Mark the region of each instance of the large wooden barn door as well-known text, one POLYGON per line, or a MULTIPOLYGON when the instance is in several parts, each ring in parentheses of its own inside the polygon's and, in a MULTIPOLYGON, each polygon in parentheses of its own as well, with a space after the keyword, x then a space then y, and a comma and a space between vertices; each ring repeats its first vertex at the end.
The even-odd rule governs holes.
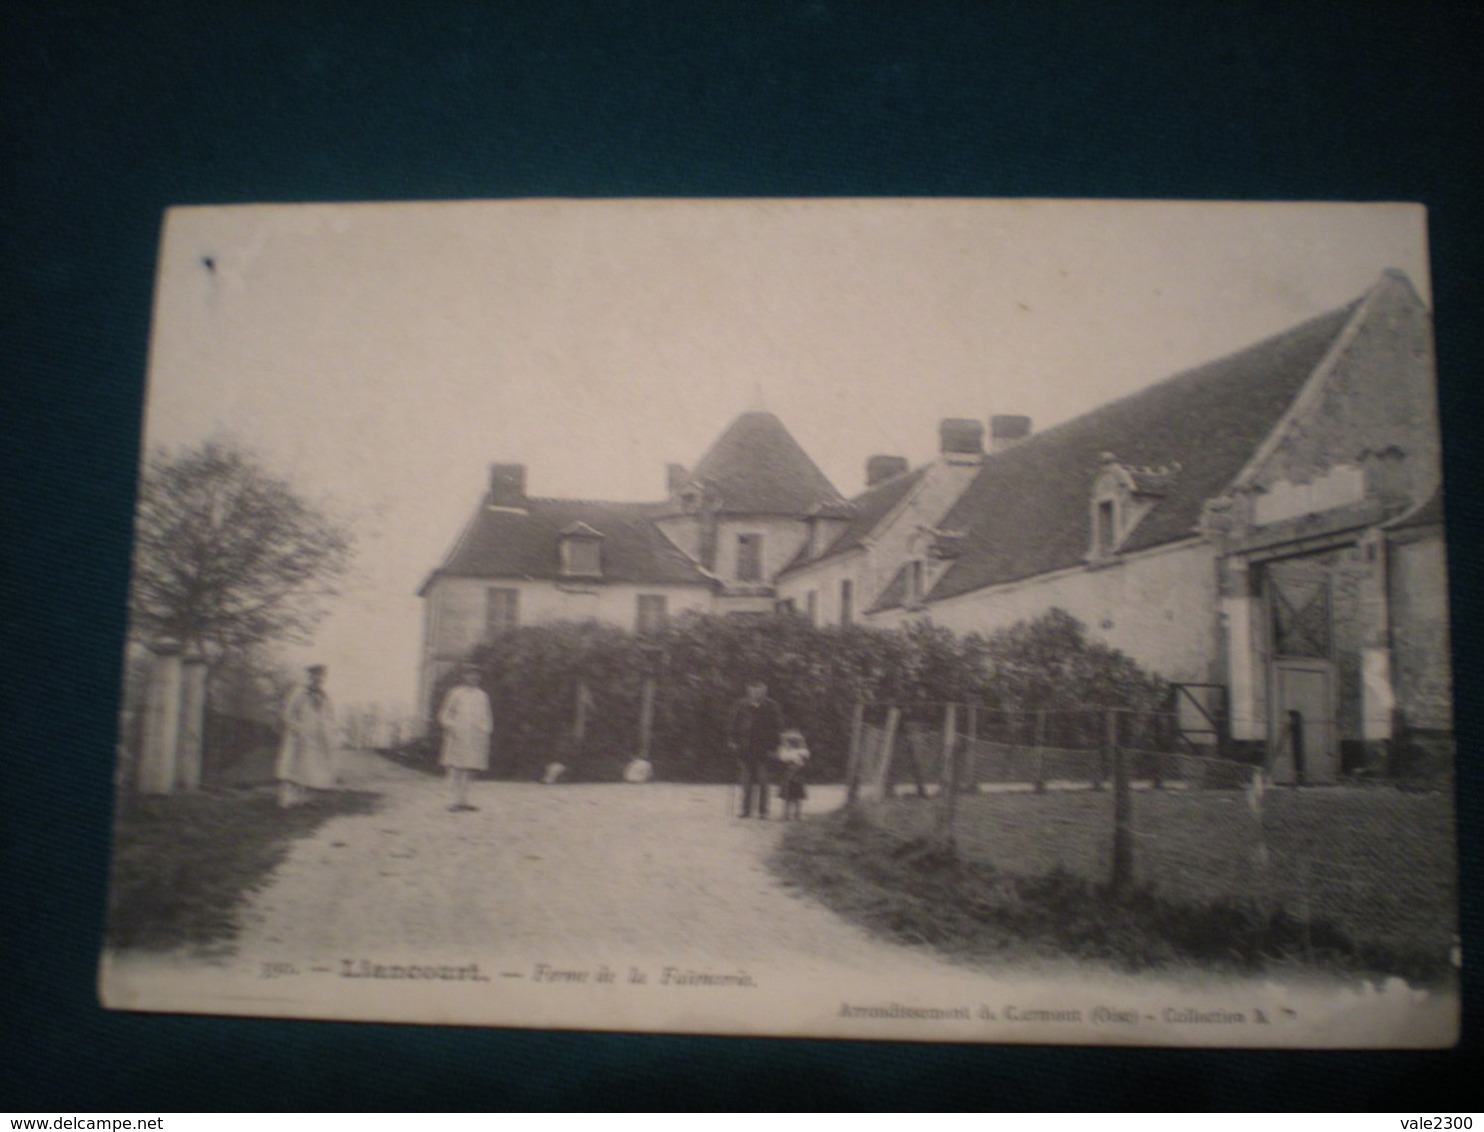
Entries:
POLYGON ((1336 781, 1339 766, 1335 703, 1334 666, 1327 661, 1294 659, 1277 659, 1274 664, 1274 697, 1275 713, 1270 771, 1277 782, 1330 783, 1336 781))
POLYGON ((1337 678, 1334 651, 1331 580, 1327 563, 1318 557, 1271 563, 1266 573, 1272 645, 1270 754, 1269 769, 1277 782, 1329 783, 1337 780, 1339 765, 1337 678))

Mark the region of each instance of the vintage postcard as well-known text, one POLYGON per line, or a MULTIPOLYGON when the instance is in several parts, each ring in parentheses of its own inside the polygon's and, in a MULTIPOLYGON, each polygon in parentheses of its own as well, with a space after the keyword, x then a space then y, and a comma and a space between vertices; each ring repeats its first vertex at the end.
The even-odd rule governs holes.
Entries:
POLYGON ((1412 205, 917 200, 533 201, 179 208, 165 217, 153 323, 102 1000, 114 1009, 528 1027, 940 1041, 1244 1047, 1441 1047, 1457 1041, 1459 1007, 1452 710, 1440 449, 1424 210, 1412 205))

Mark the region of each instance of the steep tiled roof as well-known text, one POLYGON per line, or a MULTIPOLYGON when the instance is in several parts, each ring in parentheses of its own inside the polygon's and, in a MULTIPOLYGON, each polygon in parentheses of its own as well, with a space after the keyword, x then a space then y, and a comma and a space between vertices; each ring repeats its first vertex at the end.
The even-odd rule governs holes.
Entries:
POLYGON ((602 578, 607 581, 657 585, 662 584, 707 583, 711 580, 665 538, 651 520, 665 509, 663 504, 532 498, 525 500, 525 513, 482 505, 450 555, 434 576, 545 579, 560 579, 560 539, 564 532, 582 532, 583 527, 602 535, 602 578))
POLYGON ((710 483, 720 492, 720 512, 801 516, 818 503, 840 500, 838 492, 774 414, 754 410, 738 417, 709 450, 690 476, 693 481, 710 483))
POLYGON ((811 562, 815 562, 857 549, 877 526, 920 482, 929 466, 925 465, 916 469, 893 477, 869 488, 850 501, 852 512, 848 523, 825 550, 811 559, 807 555, 808 547, 807 542, 793 561, 785 568, 784 573, 811 562))
POLYGON ((1128 468, 1179 468, 1162 483, 1162 496, 1121 546, 1123 552, 1143 550, 1189 536, 1198 523, 1203 503, 1225 489, 1276 425, 1354 313, 1354 303, 1227 357, 1186 372, 1041 433, 989 458, 941 525, 967 531, 962 553, 928 595, 932 601, 1081 564, 1089 550, 1091 489, 1105 452, 1128 468))

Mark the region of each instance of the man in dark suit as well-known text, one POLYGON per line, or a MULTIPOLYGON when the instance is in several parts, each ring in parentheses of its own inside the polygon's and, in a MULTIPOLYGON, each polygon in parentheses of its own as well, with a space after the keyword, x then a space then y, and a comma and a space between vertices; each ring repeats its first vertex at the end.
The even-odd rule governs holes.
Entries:
POLYGON ((734 707, 728 729, 729 749, 738 757, 742 794, 741 818, 751 817, 754 789, 758 799, 758 817, 764 819, 768 816, 769 792, 769 762, 774 756, 780 741, 782 719, 779 705, 767 696, 767 685, 761 678, 748 682, 746 695, 734 707))

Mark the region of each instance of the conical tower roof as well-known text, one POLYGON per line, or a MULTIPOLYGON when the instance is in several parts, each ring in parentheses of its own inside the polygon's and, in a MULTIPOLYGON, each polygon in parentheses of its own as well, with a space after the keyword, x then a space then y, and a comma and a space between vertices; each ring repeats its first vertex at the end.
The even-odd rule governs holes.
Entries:
POLYGON ((748 411, 737 418, 711 447, 692 473, 691 481, 706 484, 717 497, 717 508, 719 512, 801 516, 817 504, 839 501, 842 497, 775 415, 765 411, 748 411))

